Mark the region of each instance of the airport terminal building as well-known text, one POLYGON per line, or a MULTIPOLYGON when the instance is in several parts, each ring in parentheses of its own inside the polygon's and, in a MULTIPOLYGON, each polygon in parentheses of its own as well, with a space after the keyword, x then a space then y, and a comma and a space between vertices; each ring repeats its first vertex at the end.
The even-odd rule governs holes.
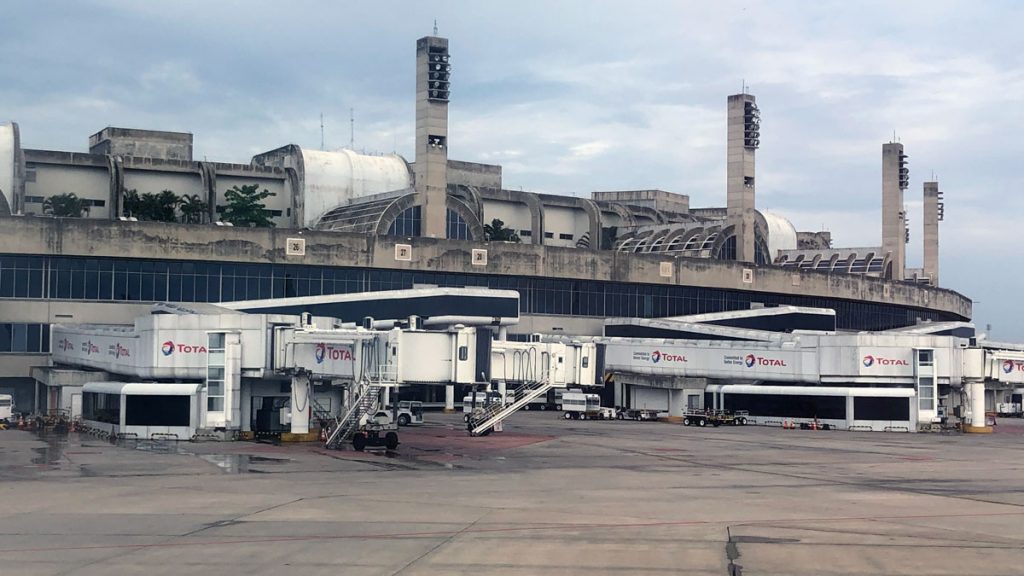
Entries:
POLYGON ((54 324, 130 324, 158 302, 221 303, 432 287, 481 287, 519 292, 519 320, 508 333, 602 336, 607 318, 659 318, 787 306, 832 309, 838 331, 880 331, 930 322, 970 321, 971 299, 938 286, 938 225, 943 209, 937 183, 925 183, 925 267, 917 271, 905 267, 907 238, 903 194, 910 183, 902 144, 883 145, 882 242, 876 247, 834 248, 827 233, 799 232, 783 216, 755 207, 755 153, 759 146, 760 112, 752 94, 733 95, 727 99, 728 174, 724 207, 691 208, 689 196, 661 190, 594 191, 587 197, 554 195, 504 189, 501 167, 447 158, 451 61, 446 38, 426 37, 417 41, 416 154, 413 162, 396 155, 372 156, 350 150, 322 151, 288 145, 254 156, 247 164, 194 160, 192 134, 107 127, 90 137, 87 152, 23 149, 18 124, 0 126, 0 392, 15 394, 19 407, 41 410, 31 367, 48 364, 54 324), (125 207, 127 195, 163 192, 200 199, 206 210, 196 223, 142 222, 125 207), (221 222, 230 189, 251 185, 271 192, 264 206, 274 228, 228 227, 221 222), (48 198, 71 192, 85 202, 84 217, 60 218, 45 214, 48 198), (495 219, 503 222, 506 235, 492 238, 495 219))

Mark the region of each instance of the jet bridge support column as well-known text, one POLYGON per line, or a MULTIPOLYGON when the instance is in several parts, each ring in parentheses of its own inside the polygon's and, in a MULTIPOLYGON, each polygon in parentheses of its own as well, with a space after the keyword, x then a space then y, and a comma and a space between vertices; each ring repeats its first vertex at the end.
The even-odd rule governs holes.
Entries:
POLYGON ((455 401, 454 385, 449 384, 445 386, 445 403, 444 410, 446 413, 450 413, 454 412, 454 399, 455 401))
POLYGON ((292 377, 291 388, 291 427, 290 432, 293 434, 307 434, 309 431, 309 413, 310 379, 308 374, 300 374, 292 377))
POLYGON ((985 385, 983 379, 965 378, 964 385, 967 390, 970 402, 971 412, 970 423, 964 427, 964 432, 977 433, 992 433, 992 428, 987 425, 985 411, 985 385))
POLYGON ((670 420, 674 421, 683 417, 686 406, 686 391, 683 389, 669 389, 669 398, 668 411, 670 420))

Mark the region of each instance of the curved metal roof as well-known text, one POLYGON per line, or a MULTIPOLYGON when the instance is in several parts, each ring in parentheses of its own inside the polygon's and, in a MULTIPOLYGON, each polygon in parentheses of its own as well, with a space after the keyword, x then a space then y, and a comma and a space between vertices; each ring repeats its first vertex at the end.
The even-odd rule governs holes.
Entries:
POLYGON ((773 260, 778 257, 780 250, 794 250, 798 248, 797 237, 797 232, 794 226, 788 219, 776 213, 765 210, 760 210, 768 229, 768 247, 770 254, 769 260, 773 260))
POLYGON ((304 226, 311 227, 325 214, 335 208, 357 199, 384 193, 406 190, 412 186, 412 179, 407 162, 399 155, 373 156, 361 154, 351 150, 325 151, 301 149, 304 173, 304 226))

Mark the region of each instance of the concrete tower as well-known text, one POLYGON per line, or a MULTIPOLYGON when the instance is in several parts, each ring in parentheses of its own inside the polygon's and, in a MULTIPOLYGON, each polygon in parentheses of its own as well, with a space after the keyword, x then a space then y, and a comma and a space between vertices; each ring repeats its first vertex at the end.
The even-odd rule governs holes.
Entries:
POLYGON ((944 217, 943 193, 939 189, 938 182, 923 182, 923 241, 924 249, 923 270, 929 279, 932 286, 939 286, 939 263, 938 259, 939 243, 939 223, 944 217))
POLYGON ((416 61, 416 140, 414 174, 418 205, 422 207, 422 235, 427 237, 446 238, 447 158, 448 114, 450 67, 447 38, 429 36, 417 40, 416 61))
POLYGON ((882 190, 882 250, 891 254, 892 270, 892 279, 902 281, 905 277, 906 255, 906 244, 909 239, 909 232, 906 225, 906 214, 903 195, 909 183, 909 171, 907 167, 907 158, 902 144, 891 142, 883 145, 882 190))
POLYGON ((736 238, 736 261, 752 262, 755 260, 755 238, 754 225, 755 195, 755 152, 759 145, 760 119, 755 97, 747 93, 728 96, 727 119, 727 215, 728 223, 734 226, 736 238))

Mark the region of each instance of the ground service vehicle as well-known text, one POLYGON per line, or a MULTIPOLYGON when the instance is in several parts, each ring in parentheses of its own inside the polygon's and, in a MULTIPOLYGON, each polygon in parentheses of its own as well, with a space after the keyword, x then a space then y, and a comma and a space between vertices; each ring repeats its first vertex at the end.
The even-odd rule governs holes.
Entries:
POLYGON ((692 426, 704 427, 709 424, 715 427, 723 425, 746 425, 749 412, 743 411, 736 412, 720 410, 688 410, 684 413, 683 420, 684 426, 692 426))
POLYGON ((424 420, 423 403, 419 401, 400 401, 398 405, 398 422, 399 426, 407 426, 413 424, 423 424, 424 420))
POLYGON ((355 433, 352 439, 352 446, 357 451, 362 451, 369 447, 374 448, 385 448, 388 450, 393 450, 397 448, 399 444, 398 435, 391 427, 391 425, 368 424, 355 433))
POLYGON ((463 397, 463 405, 464 421, 469 422, 470 416, 476 408, 482 408, 491 404, 503 402, 501 394, 496 391, 474 391, 463 397))
POLYGON ((658 414, 657 410, 641 409, 634 409, 620 408, 617 412, 618 419, 623 420, 648 421, 653 421, 657 420, 658 414))
POLYGON ((579 392, 571 392, 567 391, 562 394, 562 407, 565 419, 611 419, 615 418, 615 410, 612 408, 605 408, 600 405, 601 400, 599 395, 579 392))
POLYGON ((13 396, 6 394, 0 394, 0 422, 8 422, 12 421, 14 414, 13 396))

